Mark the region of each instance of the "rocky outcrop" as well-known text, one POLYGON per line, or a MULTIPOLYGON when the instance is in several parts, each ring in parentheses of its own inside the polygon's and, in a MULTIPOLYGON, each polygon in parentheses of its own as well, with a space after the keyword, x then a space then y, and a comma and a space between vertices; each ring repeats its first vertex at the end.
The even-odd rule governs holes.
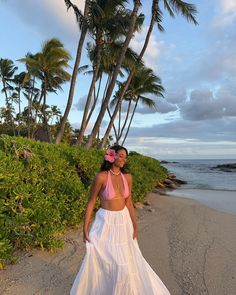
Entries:
POLYGON ((174 163, 172 164, 178 163, 180 162, 173 161, 169 161, 163 160, 159 162, 162 164, 171 164, 174 163))
POLYGON ((218 169, 225 172, 231 172, 236 171, 236 163, 227 163, 229 164, 224 164, 218 165, 214 167, 210 168, 213 169, 218 169))
POLYGON ((165 180, 163 182, 159 183, 158 184, 154 191, 155 192, 160 192, 160 190, 163 191, 163 189, 177 189, 180 185, 187 184, 187 181, 176 178, 176 175, 172 173, 168 174, 165 180))

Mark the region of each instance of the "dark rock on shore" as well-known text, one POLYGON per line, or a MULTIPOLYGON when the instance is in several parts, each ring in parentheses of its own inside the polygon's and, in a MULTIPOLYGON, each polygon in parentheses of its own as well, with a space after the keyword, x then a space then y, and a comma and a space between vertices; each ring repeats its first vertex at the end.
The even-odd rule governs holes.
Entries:
MULTIPOLYGON (((180 185, 185 184, 187 184, 187 181, 179 179, 177 179, 175 174, 172 173, 168 174, 166 179, 161 183, 160 182, 156 188, 156 189, 159 194, 159 190, 172 189, 177 189, 180 185)), ((154 191, 155 193, 155 190, 154 191)))
POLYGON ((162 164, 163 164, 175 163, 173 164, 178 163, 180 162, 172 161, 167 161, 163 160, 159 162, 162 164))
POLYGON ((228 164, 221 164, 211 168, 212 169, 218 169, 225 172, 231 172, 236 171, 236 163, 230 163, 228 164))

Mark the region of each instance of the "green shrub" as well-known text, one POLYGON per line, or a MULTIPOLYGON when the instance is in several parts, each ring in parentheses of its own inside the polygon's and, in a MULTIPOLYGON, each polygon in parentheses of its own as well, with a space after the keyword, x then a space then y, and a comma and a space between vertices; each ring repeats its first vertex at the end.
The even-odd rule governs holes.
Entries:
MULTIPOLYGON (((1 135, 0 140, 0 268, 4 267, 4 263, 15 261, 11 253, 16 249, 28 249, 37 247, 51 251, 63 246, 60 236, 67 227, 79 224, 84 216, 90 186, 95 175, 99 170, 105 152, 94 149, 88 150, 82 147, 73 147, 63 144, 57 145, 33 141, 26 138, 18 138, 1 135)), ((161 180, 165 178, 166 171, 156 160, 131 151, 128 161, 129 169, 133 176, 133 201, 139 201, 161 180)))

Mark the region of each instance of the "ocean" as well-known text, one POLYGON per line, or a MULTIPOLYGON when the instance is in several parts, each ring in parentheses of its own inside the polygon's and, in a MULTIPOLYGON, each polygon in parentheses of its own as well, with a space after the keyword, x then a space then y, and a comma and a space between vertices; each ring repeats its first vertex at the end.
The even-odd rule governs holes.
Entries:
POLYGON ((218 165, 232 163, 236 163, 236 159, 226 159, 209 160, 203 159, 205 160, 174 160, 178 163, 161 164, 171 172, 175 174, 177 178, 185 180, 189 183, 183 185, 179 188, 168 193, 171 196, 182 197, 194 199, 214 209, 224 212, 236 215, 236 169, 232 172, 228 172, 212 168, 218 165))

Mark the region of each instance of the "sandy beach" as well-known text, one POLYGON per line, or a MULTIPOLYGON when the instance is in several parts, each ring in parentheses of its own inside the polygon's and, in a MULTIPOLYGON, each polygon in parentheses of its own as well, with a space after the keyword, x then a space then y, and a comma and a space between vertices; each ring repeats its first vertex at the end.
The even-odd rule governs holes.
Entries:
MULTIPOLYGON (((146 198, 151 205, 146 205, 141 209, 136 209, 139 223, 139 244, 143 255, 168 288, 172 295, 198 295, 202 294, 215 295, 236 295, 236 216, 211 209, 194 200, 183 198, 170 197, 151 193, 146 198)), ((65 248, 54 253, 49 253, 36 250, 28 253, 20 253, 20 258, 17 264, 7 266, 5 270, 0 272, 0 294, 7 295, 31 295, 35 294, 50 295, 64 295, 69 294, 70 288, 85 252, 85 248, 82 238, 81 228, 67 231, 64 237, 65 248)))

